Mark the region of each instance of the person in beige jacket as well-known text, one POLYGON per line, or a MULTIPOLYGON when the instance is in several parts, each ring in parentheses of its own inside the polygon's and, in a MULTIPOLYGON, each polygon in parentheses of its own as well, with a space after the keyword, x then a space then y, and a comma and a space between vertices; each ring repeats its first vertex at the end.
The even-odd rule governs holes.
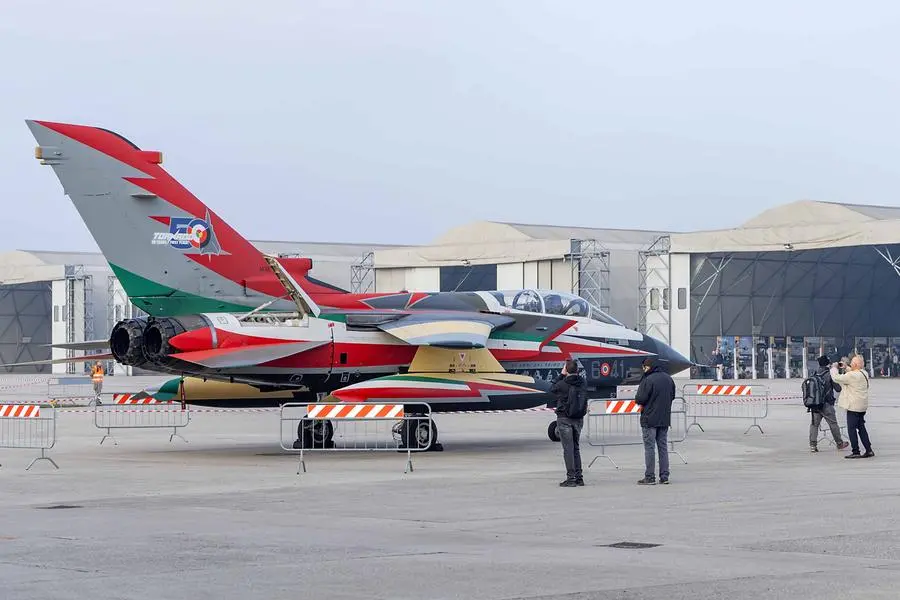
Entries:
POLYGON ((850 369, 843 374, 839 373, 836 365, 832 365, 830 373, 833 381, 841 385, 842 389, 838 401, 838 405, 847 411, 847 428, 851 446, 851 453, 844 458, 851 459, 875 457, 865 424, 865 417, 868 407, 868 394, 869 384, 868 377, 863 370, 864 362, 862 356, 854 355, 850 362, 850 369), (860 438, 866 451, 861 456, 859 446, 860 438))

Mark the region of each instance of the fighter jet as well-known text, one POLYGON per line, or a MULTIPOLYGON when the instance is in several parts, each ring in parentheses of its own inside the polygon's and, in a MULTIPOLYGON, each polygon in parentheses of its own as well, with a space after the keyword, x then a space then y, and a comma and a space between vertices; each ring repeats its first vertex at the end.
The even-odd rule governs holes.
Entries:
MULTIPOLYGON (((331 400, 428 402, 433 412, 527 409, 549 403, 549 383, 569 357, 579 359, 593 397, 610 397, 618 386, 637 382, 642 359, 653 356, 673 374, 691 366, 690 361, 660 341, 632 330, 576 295, 547 290, 351 294, 310 277, 311 260, 264 255, 163 169, 161 152, 143 150, 120 135, 101 128, 42 121, 26 121, 38 143, 35 158, 51 166, 132 302, 151 316, 119 321, 108 338, 65 347, 103 349, 119 363, 176 375, 251 385, 263 391, 293 390, 295 397, 313 401, 325 395, 331 400)), ((436 425, 428 418, 415 427, 431 428, 431 442, 437 443, 436 425)), ((317 433, 298 431, 298 435, 331 436, 330 424, 317 433)), ((266 401, 282 403, 279 396, 252 399, 253 407, 266 401)), ((430 437, 418 429, 408 433, 424 440, 430 437)), ((547 435, 558 440, 553 422, 547 435)))

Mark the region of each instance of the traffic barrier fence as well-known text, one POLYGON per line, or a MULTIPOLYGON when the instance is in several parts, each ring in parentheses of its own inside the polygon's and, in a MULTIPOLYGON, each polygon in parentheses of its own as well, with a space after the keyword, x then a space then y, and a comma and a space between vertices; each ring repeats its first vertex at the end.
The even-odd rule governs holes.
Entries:
POLYGON ((55 446, 56 440, 56 408, 32 404, 6 405, 0 405, 0 447, 12 449, 37 449, 41 450, 41 455, 33 459, 25 470, 29 470, 38 460, 45 460, 51 463, 55 468, 60 469, 53 459, 46 456, 46 452, 55 446))
POLYGON ((381 451, 406 452, 406 474, 413 471, 411 453, 429 450, 435 438, 430 404, 421 402, 389 403, 357 402, 340 402, 336 403, 287 403, 282 405, 280 410, 281 448, 288 451, 298 451, 300 461, 297 473, 306 472, 305 453, 320 451, 381 451))
POLYGON ((755 427, 764 433, 759 423, 768 413, 769 389, 763 385, 685 384, 682 389, 685 402, 687 417, 691 420, 688 426, 688 431, 695 426, 705 432, 699 420, 716 419, 747 419, 752 421, 745 432, 745 434, 755 427))
MULTIPOLYGON (((606 452, 606 447, 631 446, 643 446, 643 431, 640 424, 642 408, 632 399, 595 399, 589 401, 586 419, 586 438, 589 445, 600 449, 600 453, 593 458, 588 466, 589 469, 598 458, 606 458, 616 469, 620 468, 606 452)), ((670 425, 667 440, 669 454, 676 454, 685 465, 687 462, 683 455, 675 448, 675 444, 685 442, 687 430, 687 420, 683 398, 678 397, 673 401, 670 425)))
POLYGON ((111 429, 172 429, 169 442, 178 437, 187 443, 186 439, 178 433, 179 429, 187 426, 190 422, 190 407, 180 402, 161 402, 153 398, 138 398, 131 394, 113 394, 111 404, 102 403, 94 406, 94 424, 99 429, 105 429, 106 433, 100 441, 101 446, 107 438, 112 438, 116 446, 118 442, 111 433, 111 429))
POLYGON ((91 378, 84 376, 70 376, 66 377, 55 377, 50 379, 47 384, 47 397, 54 405, 61 400, 88 400, 92 403, 96 402, 97 396, 91 378))
MULTIPOLYGON (((847 435, 847 414, 845 409, 841 408, 835 402, 835 414, 838 426, 843 439, 849 442, 847 435)), ((820 421, 819 426, 819 437, 816 443, 820 443, 825 440, 831 445, 836 446, 836 441, 834 440, 827 420, 823 417, 820 421)), ((812 412, 809 417, 812 419, 812 412)))

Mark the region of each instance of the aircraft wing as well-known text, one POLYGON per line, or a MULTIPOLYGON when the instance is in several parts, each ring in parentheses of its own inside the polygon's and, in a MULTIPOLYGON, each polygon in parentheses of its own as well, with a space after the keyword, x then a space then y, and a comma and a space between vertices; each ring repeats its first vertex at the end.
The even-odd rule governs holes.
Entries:
POLYGON ((109 352, 104 354, 97 354, 66 358, 24 362, 18 363, 4 364, 0 365, 0 368, 41 365, 54 364, 59 364, 90 361, 95 361, 112 359, 113 355, 109 352))
POLYGON ((109 341, 107 338, 102 340, 95 340, 79 342, 52 344, 46 344, 45 346, 61 349, 84 350, 100 350, 109 348, 109 341))
POLYGON ((283 358, 319 347, 330 342, 330 341, 296 342, 282 342, 230 348, 205 350, 171 354, 170 357, 208 368, 224 368, 251 367, 283 358))
POLYGON ((482 313, 442 313, 416 312, 392 321, 376 325, 379 329, 409 344, 419 346, 430 346, 453 349, 475 349, 487 347, 487 339, 495 329, 505 327, 514 323, 514 318, 502 315, 482 313))

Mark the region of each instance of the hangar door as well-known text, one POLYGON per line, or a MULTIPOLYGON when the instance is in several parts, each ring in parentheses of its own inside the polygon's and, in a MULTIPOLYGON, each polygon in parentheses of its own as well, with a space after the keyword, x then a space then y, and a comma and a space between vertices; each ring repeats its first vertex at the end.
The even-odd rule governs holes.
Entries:
MULTIPOLYGON (((51 343, 51 290, 49 282, 36 282, 27 284, 11 285, 0 285, 0 364, 31 361, 46 360, 51 359, 51 349, 47 345, 51 343)), ((29 373, 50 373, 50 365, 11 368, 0 368, 0 372, 29 373)))
POLYGON ((440 292, 492 290, 497 289, 497 264, 487 264, 485 265, 453 266, 446 266, 440 267, 440 292))

